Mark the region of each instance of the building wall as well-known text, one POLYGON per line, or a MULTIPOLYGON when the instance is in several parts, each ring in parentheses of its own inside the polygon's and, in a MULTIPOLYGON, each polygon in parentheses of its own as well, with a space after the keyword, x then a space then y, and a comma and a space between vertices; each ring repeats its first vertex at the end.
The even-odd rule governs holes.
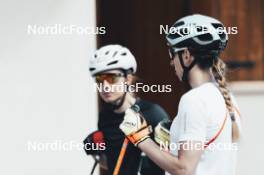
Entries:
POLYGON ((85 35, 72 34, 68 35, 27 35, 27 25, 54 25, 54 24, 87 26, 91 27, 95 27, 95 0, 83 1, 85 0, 63 0, 59 1, 49 0, 42 1, 28 0, 19 1, 11 0, 9 1, 1 1, 0 12, 1 28, 0 35, 0 116, 1 120, 0 133, 1 140, 0 159, 2 165, 0 170, 0 174, 43 175, 50 175, 61 174, 65 175, 86 174, 90 172, 93 162, 92 158, 86 156, 83 150, 75 148, 70 150, 69 145, 76 145, 81 142, 87 134, 96 128, 97 112, 97 103, 96 94, 91 89, 92 82, 88 70, 88 59, 91 54, 96 48, 96 38, 95 34, 85 35), (28 147, 30 142, 39 144, 38 151, 28 147), (47 144, 53 145, 53 148, 46 145, 47 144), (63 144, 65 148, 58 148, 63 144), (45 151, 44 144, 47 148, 45 151))
POLYGON ((262 164, 264 161, 263 157, 264 153, 263 146, 264 148, 264 140, 262 135, 263 131, 263 124, 264 120, 263 118, 264 110, 263 106, 264 102, 264 82, 260 81, 261 82, 236 82, 232 83, 231 89, 236 97, 239 105, 242 116, 242 123, 243 129, 242 138, 239 150, 238 159, 237 174, 240 175, 257 174, 261 174, 262 170, 262 164))

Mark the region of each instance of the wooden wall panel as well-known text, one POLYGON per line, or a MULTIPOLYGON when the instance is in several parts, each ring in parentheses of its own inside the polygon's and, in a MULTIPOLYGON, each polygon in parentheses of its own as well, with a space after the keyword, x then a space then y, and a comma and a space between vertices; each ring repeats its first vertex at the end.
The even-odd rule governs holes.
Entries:
POLYGON ((229 35, 229 42, 227 48, 221 57, 228 62, 232 61, 241 62, 246 62, 250 61, 255 63, 255 67, 251 68, 245 68, 243 67, 229 70, 228 78, 231 80, 263 80, 264 78, 263 69, 264 71, 264 63, 263 59, 264 55, 263 50, 263 43, 264 33, 263 18, 264 14, 262 10, 264 10, 263 1, 259 0, 254 0, 250 1, 244 0, 206 0, 202 1, 192 0, 190 3, 190 14, 195 13, 199 13, 209 15, 215 17, 219 19, 228 27, 238 27, 238 34, 233 34, 229 35))

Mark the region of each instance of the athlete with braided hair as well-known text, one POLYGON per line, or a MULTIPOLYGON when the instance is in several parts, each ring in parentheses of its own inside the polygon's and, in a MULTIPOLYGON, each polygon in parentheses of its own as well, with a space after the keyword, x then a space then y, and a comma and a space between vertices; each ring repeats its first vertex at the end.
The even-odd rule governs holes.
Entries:
POLYGON ((178 108, 178 113, 172 122, 171 126, 163 124, 158 125, 155 129, 155 135, 161 144, 162 140, 169 141, 170 151, 162 150, 148 135, 146 131, 149 126, 142 115, 130 109, 127 110, 124 120, 119 127, 127 136, 130 141, 139 148, 151 159, 158 165, 170 174, 177 175, 234 175, 236 162, 236 147, 232 147, 238 142, 241 128, 238 108, 235 99, 230 93, 227 88, 225 77, 225 64, 219 57, 221 53, 226 47, 228 40, 228 36, 223 24, 216 19, 202 15, 196 14, 181 18, 172 26, 173 28, 166 37, 168 43, 171 60, 170 63, 175 70, 177 77, 182 81, 189 83, 192 89, 182 96, 178 108), (165 137, 167 132, 169 135, 169 139, 165 137))

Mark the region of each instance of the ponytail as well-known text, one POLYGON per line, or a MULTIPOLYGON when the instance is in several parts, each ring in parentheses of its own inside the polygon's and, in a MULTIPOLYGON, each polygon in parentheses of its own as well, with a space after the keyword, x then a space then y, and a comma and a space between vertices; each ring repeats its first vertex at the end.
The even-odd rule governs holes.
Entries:
POLYGON ((219 89, 224 98, 226 106, 228 110, 229 114, 231 118, 232 124, 232 140, 233 142, 237 142, 239 138, 239 130, 238 125, 236 121, 234 108, 232 103, 230 94, 227 88, 227 85, 225 77, 225 70, 226 66, 224 62, 219 58, 215 59, 214 60, 212 70, 213 75, 219 86, 219 89))

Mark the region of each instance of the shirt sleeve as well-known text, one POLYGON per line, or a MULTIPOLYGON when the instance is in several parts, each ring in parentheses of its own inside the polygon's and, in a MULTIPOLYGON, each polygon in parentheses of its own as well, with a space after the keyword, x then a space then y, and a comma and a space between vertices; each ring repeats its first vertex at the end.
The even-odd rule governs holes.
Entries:
POLYGON ((207 119, 206 110, 205 106, 202 102, 202 100, 200 100, 191 96, 183 96, 180 102, 179 107, 179 112, 178 116, 182 126, 182 131, 179 137, 179 142, 182 141, 198 141, 205 142, 206 140, 207 119))

